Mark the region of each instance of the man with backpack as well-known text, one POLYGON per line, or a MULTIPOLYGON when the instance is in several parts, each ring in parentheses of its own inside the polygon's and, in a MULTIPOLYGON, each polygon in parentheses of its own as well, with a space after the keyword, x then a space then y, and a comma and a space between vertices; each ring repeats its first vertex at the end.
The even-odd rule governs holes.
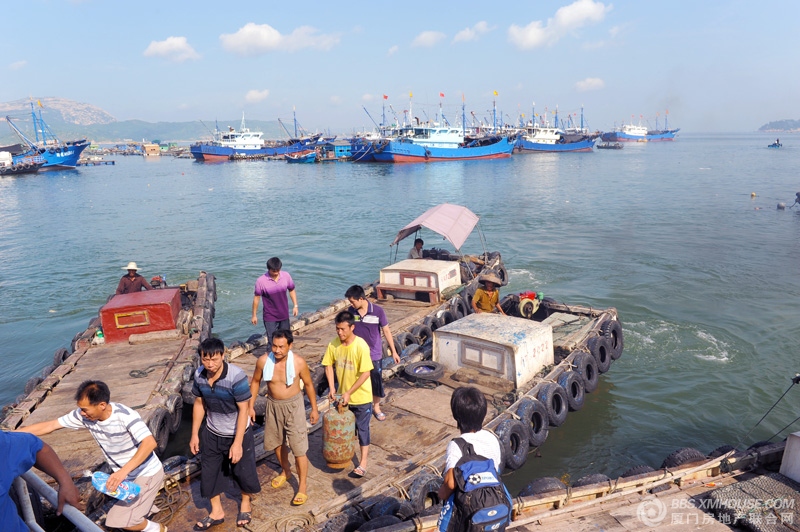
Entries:
POLYGON ((444 501, 438 524, 439 532, 453 532, 504 531, 511 518, 511 498, 499 477, 499 468, 502 458, 500 443, 496 436, 482 427, 487 411, 486 399, 481 391, 474 387, 461 387, 454 391, 451 398, 451 412, 462 435, 452 440, 447 446, 444 480, 438 492, 439 499, 444 501))

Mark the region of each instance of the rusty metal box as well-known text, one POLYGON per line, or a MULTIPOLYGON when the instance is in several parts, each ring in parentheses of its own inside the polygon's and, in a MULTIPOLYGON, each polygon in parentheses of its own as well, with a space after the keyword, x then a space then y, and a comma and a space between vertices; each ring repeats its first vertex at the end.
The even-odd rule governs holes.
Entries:
POLYGON ((127 341, 131 334, 138 334, 156 331, 171 330, 176 328, 176 320, 181 307, 181 301, 180 290, 176 288, 167 288, 116 295, 100 309, 101 323, 106 343, 127 341))

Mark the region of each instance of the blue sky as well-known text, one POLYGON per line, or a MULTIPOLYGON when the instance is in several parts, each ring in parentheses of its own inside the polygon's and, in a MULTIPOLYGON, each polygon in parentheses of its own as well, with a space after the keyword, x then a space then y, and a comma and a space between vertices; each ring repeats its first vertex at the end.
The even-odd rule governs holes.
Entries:
POLYGON ((347 2, 165 1, 31 0, 3 4, 3 29, 0 33, 0 102, 32 97, 61 97, 96 105, 120 120, 139 119, 151 122, 231 119, 242 115, 258 120, 291 119, 293 106, 305 129, 345 132, 372 126, 361 105, 379 120, 384 93, 396 111, 408 110, 411 93, 414 116, 433 116, 441 100, 450 119, 459 115, 463 93, 467 110, 489 117, 495 90, 498 110, 512 118, 522 113, 529 118, 533 101, 538 112, 578 113, 582 104, 590 127, 605 130, 623 121, 653 120, 669 109, 670 126, 698 132, 752 131, 771 119, 800 118, 798 53, 800 8, 799 2, 598 0, 515 2, 347 2))

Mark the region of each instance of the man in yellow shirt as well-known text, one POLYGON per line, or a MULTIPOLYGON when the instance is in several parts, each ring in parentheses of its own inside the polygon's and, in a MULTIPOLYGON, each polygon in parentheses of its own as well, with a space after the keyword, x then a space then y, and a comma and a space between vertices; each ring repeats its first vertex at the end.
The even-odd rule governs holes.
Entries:
POLYGON ((479 281, 483 286, 477 289, 472 299, 472 305, 474 312, 479 313, 486 312, 490 313, 496 311, 504 315, 505 314, 499 303, 499 292, 496 288, 503 283, 493 272, 480 276, 479 281))
POLYGON ((353 471, 354 476, 361 477, 366 476, 370 439, 369 423, 372 416, 373 401, 370 372, 373 368, 368 344, 361 338, 355 335, 355 318, 349 311, 341 311, 335 318, 337 336, 328 346, 322 361, 329 386, 329 400, 334 401, 334 372, 339 384, 338 392, 341 396, 341 403, 349 408, 355 415, 357 432, 361 453, 359 464, 353 471))

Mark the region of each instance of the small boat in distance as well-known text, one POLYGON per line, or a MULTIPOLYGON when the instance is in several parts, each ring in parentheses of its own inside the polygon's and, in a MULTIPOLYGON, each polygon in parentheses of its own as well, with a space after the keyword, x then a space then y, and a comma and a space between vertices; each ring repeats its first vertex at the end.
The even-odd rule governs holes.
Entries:
POLYGON ((635 125, 631 123, 627 124, 623 124, 612 131, 602 134, 601 140, 605 142, 648 142, 673 141, 680 129, 668 129, 668 112, 667 110, 664 121, 664 129, 659 129, 658 116, 656 116, 656 128, 651 130, 641 124, 635 125))
POLYGON ((33 121, 34 139, 31 139, 23 133, 10 117, 6 115, 6 120, 10 127, 27 146, 25 150, 19 153, 12 153, 16 163, 33 164, 36 157, 40 157, 44 162, 39 166, 43 169, 75 168, 82 153, 90 144, 86 138, 64 142, 57 137, 43 119, 41 110, 43 107, 40 101, 36 101, 39 108, 38 117, 32 100, 31 103, 31 113, 33 121))
POLYGON ((782 147, 782 144, 779 139, 775 139, 777 140, 773 143, 767 146, 769 148, 778 148, 782 147))
POLYGON ((285 154, 284 157, 287 163, 315 163, 317 160, 317 154, 315 150, 311 150, 306 152, 300 152, 293 154, 285 154))
POLYGON ((595 145, 599 149, 612 149, 616 150, 623 149, 623 147, 622 143, 618 142, 602 142, 595 145))

